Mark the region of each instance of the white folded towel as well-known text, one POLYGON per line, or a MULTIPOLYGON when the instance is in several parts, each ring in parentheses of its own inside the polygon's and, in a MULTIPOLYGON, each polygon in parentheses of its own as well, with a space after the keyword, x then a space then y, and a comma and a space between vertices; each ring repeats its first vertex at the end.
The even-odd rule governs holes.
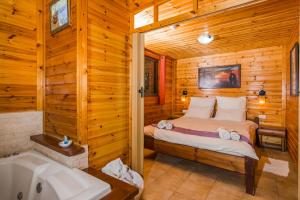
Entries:
POLYGON ((102 168, 101 171, 106 174, 121 180, 130 184, 134 185, 138 187, 142 185, 143 184, 143 180, 140 175, 136 172, 130 169, 127 165, 123 164, 123 163, 120 158, 117 159, 112 161, 102 168))
POLYGON ((230 134, 231 140, 238 141, 240 141, 240 134, 239 136, 238 132, 234 131, 231 131, 230 134))
POLYGON ((166 120, 162 120, 157 124, 157 128, 162 129, 166 128, 167 121, 166 120))
POLYGON ((165 129, 170 130, 174 127, 173 126, 171 122, 169 121, 168 120, 165 126, 165 129))
POLYGON ((230 140, 231 139, 231 135, 229 131, 223 128, 218 128, 219 137, 222 139, 226 140, 230 140))

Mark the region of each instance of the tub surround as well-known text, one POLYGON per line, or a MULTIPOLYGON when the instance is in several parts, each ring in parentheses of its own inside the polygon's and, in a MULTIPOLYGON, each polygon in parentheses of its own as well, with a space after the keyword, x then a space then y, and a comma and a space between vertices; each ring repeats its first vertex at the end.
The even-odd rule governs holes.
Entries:
POLYGON ((33 142, 33 148, 37 151, 56 161, 61 163, 71 168, 75 168, 82 169, 88 168, 88 146, 86 145, 81 146, 74 144, 73 143, 70 147, 64 148, 60 147, 58 144, 60 140, 51 136, 46 135, 44 134, 40 134, 42 135, 37 135, 30 137, 33 142))
POLYGON ((80 146, 75 144, 71 144, 71 146, 63 148, 64 147, 60 147, 58 143, 62 141, 61 140, 45 134, 41 134, 39 135, 35 135, 30 137, 31 140, 34 141, 34 142, 47 147, 57 152, 69 157, 84 153, 85 151, 85 149, 84 148, 80 146))
POLYGON ((30 136, 43 133, 43 113, 39 111, 35 111, 29 112, 0 113, 0 156, 1 157, 12 154, 16 152, 22 152, 32 148, 33 144, 30 140, 30 136))

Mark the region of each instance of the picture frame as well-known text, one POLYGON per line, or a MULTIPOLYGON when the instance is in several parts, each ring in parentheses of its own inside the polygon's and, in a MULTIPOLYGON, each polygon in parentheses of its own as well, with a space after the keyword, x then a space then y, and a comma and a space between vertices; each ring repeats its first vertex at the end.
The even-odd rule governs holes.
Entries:
POLYGON ((211 67, 202 67, 198 68, 198 88, 203 89, 209 89, 230 88, 240 88, 241 86, 241 66, 240 64, 236 64, 234 65, 219 66, 211 67))
POLYGON ((51 34, 54 34, 62 30, 70 25, 70 0, 53 0, 50 5, 50 9, 49 7, 50 13, 50 28, 51 34))
POLYGON ((290 96, 299 96, 299 43, 297 42, 290 51, 290 96))

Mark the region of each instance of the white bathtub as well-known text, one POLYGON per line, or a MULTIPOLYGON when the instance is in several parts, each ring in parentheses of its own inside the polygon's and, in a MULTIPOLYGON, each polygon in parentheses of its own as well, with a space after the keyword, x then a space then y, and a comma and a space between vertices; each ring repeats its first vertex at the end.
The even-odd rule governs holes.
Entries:
POLYGON ((97 200, 107 195, 111 190, 110 185, 78 169, 71 169, 46 157, 39 153, 34 151, 29 151, 16 156, 0 159, 0 200, 16 200, 20 199, 25 200, 97 200))

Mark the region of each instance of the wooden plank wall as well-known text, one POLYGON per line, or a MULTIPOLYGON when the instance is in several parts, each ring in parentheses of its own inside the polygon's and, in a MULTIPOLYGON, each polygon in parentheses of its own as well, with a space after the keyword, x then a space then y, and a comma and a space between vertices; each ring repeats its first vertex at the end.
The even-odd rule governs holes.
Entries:
POLYGON ((249 118, 254 118, 260 114, 264 114, 268 117, 263 123, 268 125, 283 126, 285 125, 285 84, 286 76, 285 71, 284 48, 280 46, 281 47, 273 47, 250 50, 231 53, 221 54, 177 60, 176 81, 176 89, 175 110, 177 113, 181 113, 182 109, 186 109, 189 102, 183 103, 181 102, 180 97, 184 88, 188 88, 189 96, 215 96, 219 95, 224 96, 247 96, 248 102, 247 101, 248 110, 247 114, 249 118), (240 89, 206 89, 200 90, 197 85, 198 75, 198 67, 204 67, 230 65, 231 64, 241 64, 242 72, 242 80, 240 89), (265 105, 259 105, 257 99, 256 93, 262 88, 263 85, 267 93, 267 101, 265 105))
POLYGON ((45 133, 60 137, 66 135, 77 141, 78 138, 77 133, 77 93, 76 88, 77 48, 77 31, 76 22, 77 18, 76 5, 76 0, 71 0, 71 25, 65 29, 53 35, 50 32, 49 7, 52 0, 47 0, 45 6, 46 16, 45 23, 45 28, 46 56, 45 61, 46 65, 45 74, 45 129, 45 133))
POLYGON ((121 1, 117 1, 105 0, 101 1, 95 0, 90 0, 88 3, 88 134, 89 156, 89 163, 91 167, 99 168, 111 160, 120 157, 126 162, 128 161, 129 153, 129 66, 130 41, 129 34, 129 13, 125 0, 121 1))
MULTIPOLYGON (((42 38, 42 21, 40 21, 40 17, 43 13, 40 9, 40 1, 20 1, 0 0, 0 57, 0 112, 10 112, 34 110, 38 110, 42 108, 37 106, 37 102, 41 100, 41 96, 37 96, 37 91, 41 86, 41 82, 37 82, 38 77, 40 69, 43 70, 43 51, 39 51, 43 47, 42 38)), ((39 104, 40 107, 43 104, 39 104)))
POLYGON ((299 26, 292 31, 291 37, 288 44, 286 48, 286 60, 287 66, 286 71, 287 71, 286 75, 287 83, 287 103, 286 120, 286 124, 288 132, 288 149, 293 160, 296 161, 298 160, 298 97, 292 96, 290 96, 290 51, 293 47, 295 43, 299 41, 299 26))
MULTIPOLYGON (((144 124, 147 125, 159 122, 160 120, 169 118, 172 114, 172 97, 173 99, 172 93, 172 89, 174 81, 173 80, 173 73, 175 66, 175 62, 177 61, 172 58, 167 56, 166 59, 166 81, 165 104, 161 105, 159 103, 159 97, 157 96, 149 97, 145 97, 144 100, 144 124)), ((147 54, 147 50, 145 50, 145 54, 150 55, 152 54, 147 54)), ((158 53, 157 56, 159 56, 158 53)))

